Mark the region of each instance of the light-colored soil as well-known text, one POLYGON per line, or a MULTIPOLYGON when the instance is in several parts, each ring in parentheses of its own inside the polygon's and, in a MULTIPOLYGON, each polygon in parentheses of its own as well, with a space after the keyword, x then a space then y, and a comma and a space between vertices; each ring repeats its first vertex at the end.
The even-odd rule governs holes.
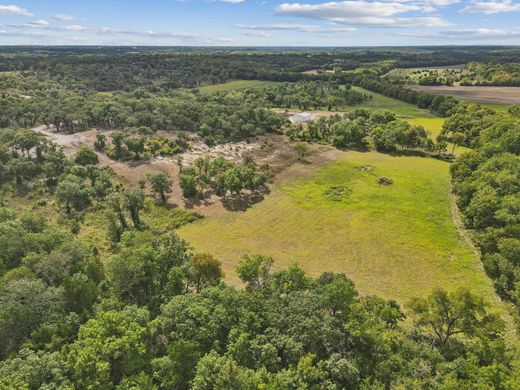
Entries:
POLYGON ((520 104, 520 87, 469 86, 456 86, 452 87, 448 86, 429 86, 409 85, 407 87, 413 90, 423 92, 428 92, 434 94, 453 96, 462 100, 485 103, 516 104, 520 104))
MULTIPOLYGON (((268 135, 260 136, 250 142, 227 143, 209 147, 202 142, 195 134, 190 136, 190 150, 177 156, 165 157, 155 157, 145 161, 116 161, 111 159, 104 153, 97 153, 101 164, 110 166, 114 172, 119 181, 130 187, 138 187, 138 181, 148 173, 160 171, 167 173, 173 180, 172 192, 169 198, 169 202, 201 213, 205 215, 210 215, 216 212, 220 212, 224 209, 226 200, 215 196, 211 196, 203 201, 193 201, 184 199, 178 185, 179 169, 179 160, 183 166, 190 165, 196 159, 202 156, 213 158, 221 156, 231 161, 238 162, 242 161, 245 155, 250 155, 258 165, 266 163, 270 168, 271 182, 275 181, 289 167, 298 161, 292 142, 291 144, 284 135, 270 134, 268 135)), ((44 125, 32 129, 61 146, 67 156, 73 156, 81 146, 87 146, 93 149, 98 129, 93 129, 72 134, 64 133, 58 133, 44 125)), ((309 145, 309 152, 306 158, 312 164, 320 161, 324 152, 330 151, 329 147, 314 145, 309 145)), ((158 134, 165 137, 173 137, 176 133, 165 131, 159 131, 158 134)), ((110 130, 103 130, 109 140, 110 130)))

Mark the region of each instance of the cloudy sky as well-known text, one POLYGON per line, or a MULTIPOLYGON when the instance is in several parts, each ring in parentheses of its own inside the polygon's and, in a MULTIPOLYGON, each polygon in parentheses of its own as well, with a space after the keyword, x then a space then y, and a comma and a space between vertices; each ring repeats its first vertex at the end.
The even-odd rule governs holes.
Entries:
POLYGON ((520 44, 520 0, 354 0, 325 2, 306 0, 300 2, 267 0, 40 0, 6 2, 0 1, 0 45, 12 44, 119 45, 214 45, 223 46, 246 45, 330 46, 464 44, 520 44))

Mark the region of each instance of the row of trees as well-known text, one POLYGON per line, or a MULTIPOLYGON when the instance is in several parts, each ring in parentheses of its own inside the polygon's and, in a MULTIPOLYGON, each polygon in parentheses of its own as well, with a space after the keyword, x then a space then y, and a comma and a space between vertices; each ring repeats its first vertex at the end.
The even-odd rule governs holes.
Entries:
POLYGON ((459 103, 457 100, 450 96, 436 95, 424 92, 418 92, 390 82, 375 75, 361 75, 353 78, 353 84, 360 86, 370 91, 379 93, 385 96, 393 98, 412 104, 416 105, 421 108, 428 109, 434 113, 441 116, 446 117, 450 115, 459 103))
POLYGON ((520 314, 520 241, 519 237, 520 223, 520 110, 513 106, 509 114, 501 114, 474 106, 469 106, 463 111, 458 113, 454 120, 448 123, 445 130, 457 131, 466 136, 467 142, 474 150, 461 155, 451 167, 454 189, 457 195, 457 203, 463 214, 465 223, 475 234, 475 239, 482 253, 482 257, 485 268, 494 281, 497 292, 503 298, 513 302, 516 306, 517 314, 520 314), (473 117, 468 123, 463 122, 463 126, 457 126, 460 117, 473 117))
POLYGON ((200 157, 187 167, 182 167, 179 177, 179 184, 183 192, 183 196, 187 198, 198 197, 204 197, 209 190, 220 196, 225 196, 228 192, 232 195, 238 195, 243 190, 256 191, 263 188, 267 181, 268 177, 267 172, 269 167, 265 166, 258 167, 254 161, 250 158, 245 158, 244 163, 241 165, 228 160, 222 157, 212 159, 207 157, 200 157))

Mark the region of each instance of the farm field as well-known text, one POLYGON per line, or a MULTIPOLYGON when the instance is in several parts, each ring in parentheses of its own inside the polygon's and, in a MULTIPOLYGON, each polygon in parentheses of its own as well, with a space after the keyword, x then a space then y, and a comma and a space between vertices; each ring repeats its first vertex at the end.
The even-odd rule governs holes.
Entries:
POLYGON ((463 100, 482 103, 503 104, 520 104, 520 87, 494 87, 464 86, 451 87, 445 86, 425 86, 411 85, 407 87, 416 91, 427 92, 434 94, 447 95, 463 100))
POLYGON ((239 283, 234 270, 243 254, 259 253, 275 257, 275 268, 282 268, 296 262, 313 275, 326 271, 345 272, 356 284, 363 294, 376 294, 403 302, 415 295, 420 295, 437 286, 452 289, 462 285, 484 294, 491 302, 496 299, 490 284, 481 268, 481 263, 469 244, 459 235, 452 218, 452 204, 449 193, 450 181, 448 170, 449 164, 438 160, 415 157, 396 157, 373 152, 367 153, 333 151, 336 161, 315 170, 307 165, 300 164, 290 169, 283 180, 276 184, 264 201, 243 212, 218 212, 201 221, 183 227, 177 232, 191 243, 196 251, 211 253, 222 262, 229 282, 239 283), (381 186, 376 182, 379 176, 390 177, 395 183, 390 186, 381 186), (369 166, 368 172, 361 168, 369 166))

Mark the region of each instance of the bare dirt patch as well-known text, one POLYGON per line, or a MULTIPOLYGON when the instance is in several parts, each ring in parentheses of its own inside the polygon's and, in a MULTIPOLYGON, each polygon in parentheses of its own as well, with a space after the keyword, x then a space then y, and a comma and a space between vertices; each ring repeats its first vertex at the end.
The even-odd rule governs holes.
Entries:
MULTIPOLYGON (((196 159, 202 156, 207 156, 211 158, 222 157, 234 162, 241 162, 245 156, 251 156, 257 164, 268 164, 270 168, 271 183, 284 176, 284 172, 297 162, 297 156, 294 150, 294 145, 285 136, 277 134, 271 134, 253 138, 248 142, 226 143, 210 147, 206 145, 195 135, 190 135, 190 150, 176 156, 168 157, 156 157, 143 161, 116 161, 109 158, 106 154, 98 152, 100 163, 111 167, 120 182, 130 187, 138 187, 138 181, 148 173, 160 171, 168 174, 174 181, 169 201, 185 208, 200 212, 206 215, 225 209, 246 207, 248 204, 258 202, 262 198, 246 195, 235 204, 229 204, 230 200, 213 196, 197 201, 183 199, 178 183, 180 167, 179 162, 183 166, 190 165, 196 159)), ((66 156, 73 156, 81 146, 87 146, 93 149, 98 129, 93 129, 72 134, 55 132, 52 128, 45 126, 39 126, 32 130, 63 147, 66 156)), ((295 164, 301 166, 318 163, 322 160, 328 161, 329 157, 324 157, 329 147, 314 145, 309 145, 309 150, 305 164, 295 164)), ((173 137, 176 133, 167 131, 159 131, 158 134, 165 137, 173 137)), ((102 130, 108 137, 112 131, 108 130, 102 130)))
POLYGON ((67 133, 57 132, 52 129, 44 125, 31 129, 35 132, 44 136, 58 145, 63 147, 64 153, 68 156, 73 156, 81 146, 86 146, 93 147, 96 137, 97 130, 93 129, 81 132, 71 134, 67 133))
POLYGON ((429 86, 409 85, 407 87, 413 90, 421 92, 428 92, 433 94, 446 95, 465 100, 474 102, 487 103, 512 104, 520 104, 520 87, 466 86, 429 86))

